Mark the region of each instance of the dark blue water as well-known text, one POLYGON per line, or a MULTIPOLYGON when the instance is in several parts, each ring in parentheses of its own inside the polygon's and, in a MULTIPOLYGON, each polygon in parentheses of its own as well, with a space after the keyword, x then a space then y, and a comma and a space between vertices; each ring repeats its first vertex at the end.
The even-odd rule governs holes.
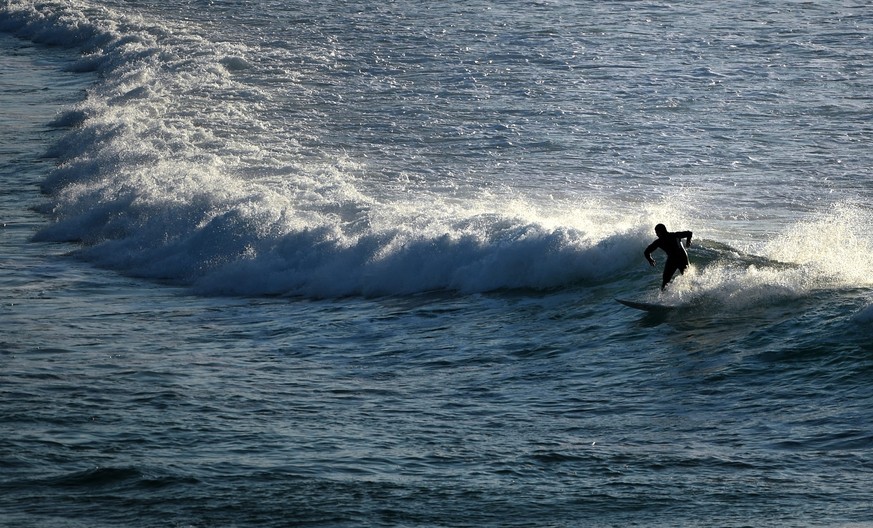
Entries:
POLYGON ((323 4, 15 2, 0 6, 0 189, 0 526, 868 526, 872 520, 873 295, 871 291, 869 71, 869 8, 862 6, 596 4, 323 4), (695 230, 691 270, 659 295, 660 274, 641 257, 656 221, 695 230), (647 298, 674 308, 656 314, 630 310, 613 298, 647 298))

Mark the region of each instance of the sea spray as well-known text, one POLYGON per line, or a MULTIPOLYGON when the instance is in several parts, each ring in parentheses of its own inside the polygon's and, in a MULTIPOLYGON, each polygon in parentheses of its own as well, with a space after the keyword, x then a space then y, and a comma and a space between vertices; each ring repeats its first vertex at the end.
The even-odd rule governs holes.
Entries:
MULTIPOLYGON (((693 267, 692 271, 683 276, 678 276, 663 295, 672 303, 718 305, 725 309, 738 310, 756 306, 765 306, 791 299, 805 298, 813 291, 823 289, 852 289, 869 287, 873 282, 873 246, 868 228, 871 220, 869 212, 853 203, 844 203, 834 205, 786 227, 783 231, 774 233, 770 241, 763 245, 759 256, 710 242, 707 259, 693 267)), ((691 253, 693 262, 695 252, 692 247, 691 253)))
POLYGON ((873 220, 870 210, 855 203, 845 202, 835 204, 803 221, 788 226, 764 247, 765 254, 777 260, 799 264, 810 272, 811 286, 852 287, 873 285, 873 237, 870 230, 873 220))

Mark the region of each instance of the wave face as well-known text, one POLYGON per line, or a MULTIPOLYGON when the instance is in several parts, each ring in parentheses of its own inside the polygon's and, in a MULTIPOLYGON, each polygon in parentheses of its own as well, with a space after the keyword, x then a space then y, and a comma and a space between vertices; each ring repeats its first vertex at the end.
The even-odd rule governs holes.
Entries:
MULTIPOLYGON (((0 28, 39 42, 82 48, 84 54, 71 70, 97 72, 99 79, 79 105, 57 118, 53 125, 71 127, 68 135, 51 152, 61 163, 42 187, 52 200, 46 210, 54 222, 38 234, 38 240, 80 243, 78 256, 129 275, 170 281, 206 294, 334 296, 404 294, 436 290, 479 292, 501 289, 545 289, 622 280, 640 269, 640 254, 655 223, 724 231, 724 212, 714 211, 708 198, 690 206, 686 184, 666 193, 660 175, 627 173, 619 162, 579 175, 585 163, 566 166, 575 157, 574 140, 560 131, 596 111, 585 106, 557 113, 557 105, 570 105, 577 95, 561 93, 568 59, 531 61, 530 41, 496 42, 483 58, 438 39, 423 19, 386 11, 383 22, 314 8, 310 18, 284 11, 285 30, 252 12, 198 14, 188 6, 183 16, 163 18, 157 10, 132 13, 120 6, 96 6, 83 2, 18 2, 3 6, 0 28), (342 38, 344 24, 355 22, 364 42, 357 48, 342 38), (228 15, 238 26, 215 26, 228 15), (393 49, 393 58, 378 56, 393 49)), ((603 157, 635 145, 644 152, 654 148, 619 123, 585 147, 603 157)), ((776 260, 820 268, 821 261, 794 258, 791 244, 817 246, 816 235, 800 232, 764 248, 776 260)), ((870 249, 870 239, 854 234, 869 218, 857 218, 843 226, 855 236, 854 256, 870 249)), ((714 261, 711 291, 735 280, 733 273, 714 261)), ((868 283, 869 258, 857 264, 846 284, 868 283)), ((820 270, 824 276, 846 259, 838 258, 820 270)), ((739 279, 747 283, 755 272, 746 267, 739 279)), ((612 119, 606 115, 592 125, 606 126, 612 119)), ((770 218, 772 226, 783 219, 784 212, 770 218)), ((535 44, 562 48, 560 41, 535 44)), ((625 78, 616 75, 602 82, 613 83, 625 78)))

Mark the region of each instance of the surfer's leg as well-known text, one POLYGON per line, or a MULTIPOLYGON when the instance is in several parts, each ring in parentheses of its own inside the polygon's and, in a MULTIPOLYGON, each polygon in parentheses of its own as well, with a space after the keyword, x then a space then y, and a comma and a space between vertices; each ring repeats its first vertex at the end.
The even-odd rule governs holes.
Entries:
POLYGON ((679 267, 673 262, 668 259, 665 265, 663 275, 663 279, 661 289, 664 290, 668 284, 679 267))

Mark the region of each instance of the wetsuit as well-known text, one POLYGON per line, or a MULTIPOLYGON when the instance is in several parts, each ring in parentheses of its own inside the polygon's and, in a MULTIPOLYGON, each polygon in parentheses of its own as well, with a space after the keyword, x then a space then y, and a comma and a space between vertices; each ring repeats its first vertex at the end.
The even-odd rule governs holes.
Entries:
POLYGON ((692 235, 692 231, 668 232, 666 230, 658 234, 658 239, 656 240, 646 248, 644 254, 647 259, 654 267, 655 263, 651 256, 652 252, 659 248, 663 250, 667 255, 667 259, 665 264, 661 289, 663 290, 670 281, 677 270, 683 274, 689 263, 687 252, 681 242, 681 239, 687 239, 687 242, 690 246, 692 235))

